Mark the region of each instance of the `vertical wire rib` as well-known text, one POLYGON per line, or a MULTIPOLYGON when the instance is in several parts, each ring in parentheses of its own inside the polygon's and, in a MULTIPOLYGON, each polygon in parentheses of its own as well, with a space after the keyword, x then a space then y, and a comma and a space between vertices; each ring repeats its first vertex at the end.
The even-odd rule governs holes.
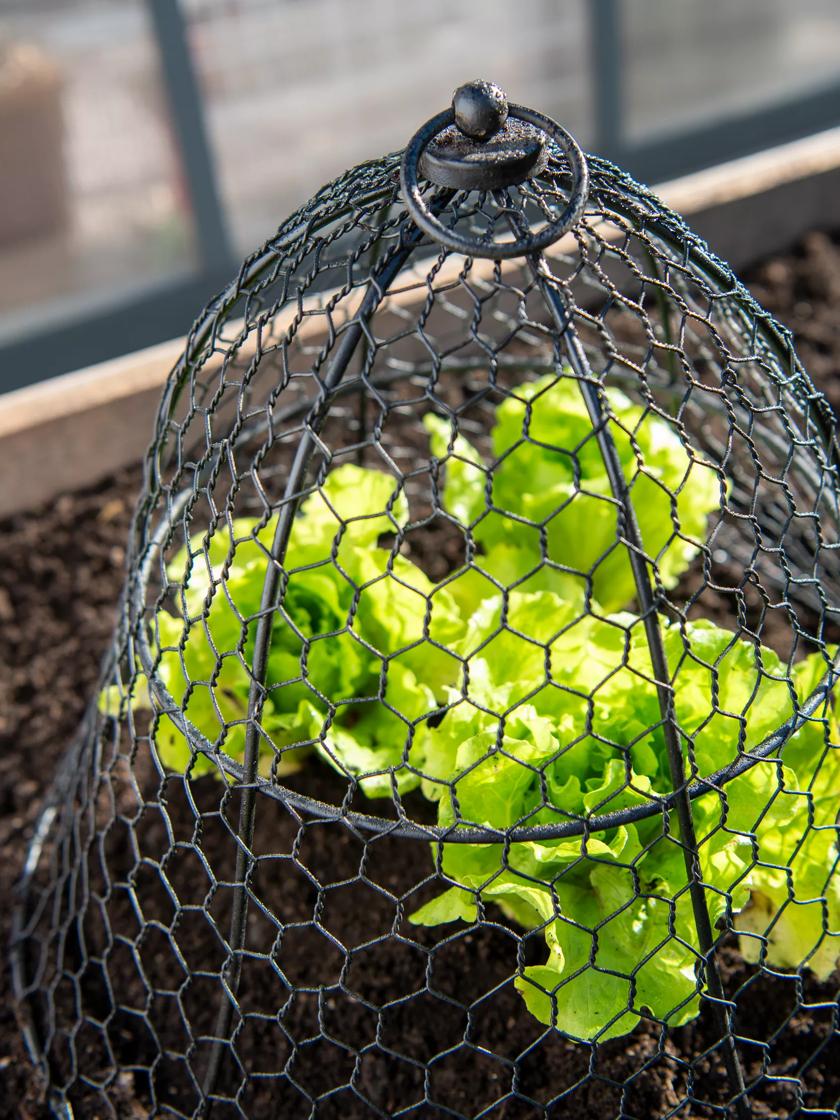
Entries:
MULTIPOLYGON (((356 462, 359 467, 363 465, 365 443, 368 435, 368 412, 369 404, 367 390, 363 382, 356 393, 358 412, 358 425, 356 462)), ((381 235, 373 245, 370 256, 370 266, 372 273, 378 267, 381 258, 384 243, 381 235)), ((380 231, 384 228, 393 207, 393 200, 385 203, 377 215, 380 231)), ((363 344, 363 365, 367 365, 371 349, 371 341, 366 335, 363 344)))
MULTIPOLYGON (((243 767, 242 793, 237 832, 237 851, 234 875, 234 894, 228 943, 229 951, 222 973, 226 990, 222 994, 214 1032, 212 1048, 202 1087, 202 1114, 209 1115, 225 1049, 230 1034, 235 1004, 228 994, 235 997, 240 979, 248 909, 247 883, 254 861, 251 851, 255 823, 257 774, 261 733, 259 727, 266 695, 265 683, 274 615, 280 600, 281 572, 308 467, 317 445, 316 437, 328 416, 333 397, 360 343, 366 336, 364 327, 384 300, 388 290, 423 237, 421 230, 405 224, 400 241, 371 274, 368 290, 352 322, 344 332, 324 379, 322 393, 311 409, 290 470, 271 547, 271 561, 267 567, 263 586, 252 661, 243 767)), ((452 197, 452 191, 439 192, 435 207, 442 209, 452 197)))
POLYGON ((676 806, 693 914, 703 961, 703 971, 724 1045, 724 1062, 735 1096, 734 1106, 738 1120, 750 1120, 751 1114, 741 1063, 736 1049, 723 984, 714 954, 715 940, 703 887, 699 851, 684 771, 682 754, 673 705, 673 690, 656 608, 656 600, 644 554, 642 537, 615 443, 609 428, 600 393, 561 290, 542 254, 529 258, 530 268, 543 296, 577 382, 594 430, 613 496, 620 505, 626 544, 653 668, 667 754, 671 784, 676 795, 676 806))

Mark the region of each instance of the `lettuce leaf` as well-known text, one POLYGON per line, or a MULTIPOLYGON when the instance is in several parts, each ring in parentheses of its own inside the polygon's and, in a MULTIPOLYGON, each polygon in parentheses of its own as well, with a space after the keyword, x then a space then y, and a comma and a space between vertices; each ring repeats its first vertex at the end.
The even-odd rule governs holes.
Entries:
MULTIPOLYGON (((482 553, 476 566, 509 587, 522 580, 529 590, 562 590, 558 584, 576 582, 582 590, 590 580, 593 596, 606 611, 620 609, 634 598, 635 586, 626 548, 620 535, 618 509, 578 383, 569 371, 521 384, 498 406, 491 436, 493 458, 488 462, 442 417, 426 416, 433 455, 445 464, 443 508, 470 530, 482 553)), ((617 450, 636 513, 645 551, 666 587, 673 586, 706 539, 707 518, 721 501, 721 482, 717 472, 692 450, 674 423, 630 401, 621 391, 611 388, 605 391, 610 413, 609 430, 617 450)))
MULTIPOLYGON (((704 990, 702 963, 675 812, 590 833, 590 818, 658 801, 672 790, 657 689, 642 618, 621 609, 634 599, 634 583, 606 473, 575 379, 564 374, 522 385, 498 407, 487 462, 446 420, 426 417, 433 454, 444 464, 443 507, 470 532, 477 549, 474 562, 437 585, 404 556, 378 542, 408 524, 408 505, 396 478, 347 464, 332 471, 300 506, 283 566, 283 595, 272 617, 260 755, 260 772, 282 774, 314 754, 375 798, 421 789, 445 829, 530 827, 572 820, 583 823, 582 836, 507 843, 439 843, 432 850, 446 889, 411 916, 418 925, 479 921, 491 906, 545 947, 545 963, 522 967, 515 983, 529 1012, 542 1022, 584 1042, 620 1037, 646 1016, 673 1026, 696 1017, 704 990)), ((826 704, 774 755, 692 802, 703 887, 712 922, 737 930, 745 959, 781 969, 809 968, 824 978, 840 959, 840 876, 830 874, 837 862, 836 791, 840 784, 840 751, 834 714, 826 704)), ((180 712, 218 749, 241 760, 249 720, 250 667, 277 516, 268 520, 236 519, 190 542, 168 566, 175 589, 171 612, 159 611, 154 624, 159 676, 175 703, 156 720, 155 741, 164 767, 196 774, 219 770, 212 755, 193 752, 177 723, 180 712)), ((813 655, 792 670, 774 653, 703 620, 662 626, 685 779, 713 774, 754 749, 796 711, 829 669, 830 655, 813 655)), ((609 389, 610 427, 639 518, 646 555, 665 585, 675 584, 705 538, 707 517, 720 501, 720 480, 667 421, 609 389)))
MULTIPOLYGON (((281 773, 300 764, 302 755, 313 748, 337 771, 358 781, 369 796, 385 796, 417 786, 420 777, 407 764, 416 724, 435 711, 446 687, 458 679, 461 661, 446 646, 462 629, 455 604, 446 588, 436 588, 413 563, 376 544, 381 534, 399 529, 408 519, 407 501, 390 475, 348 464, 331 471, 323 484, 304 501, 294 524, 284 564, 285 588, 272 620, 262 729, 272 742, 261 747, 261 770, 281 773)), ((180 616, 161 612, 156 619, 159 675, 179 711, 216 747, 239 761, 243 756, 248 717, 250 672, 263 588, 277 515, 265 524, 242 518, 207 537, 195 536, 169 566, 169 578, 179 583, 180 616)), ((166 713, 157 725, 156 744, 164 766, 181 770, 191 764, 193 774, 217 770, 211 756, 193 753, 177 724, 166 713)))

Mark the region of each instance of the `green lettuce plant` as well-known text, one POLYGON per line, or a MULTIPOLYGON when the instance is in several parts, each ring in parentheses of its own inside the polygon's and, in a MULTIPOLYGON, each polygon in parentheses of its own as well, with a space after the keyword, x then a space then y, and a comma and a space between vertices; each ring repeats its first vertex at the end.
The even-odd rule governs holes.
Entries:
MULTIPOLYGON (((516 984, 530 1013, 574 1038, 603 1040, 630 1032, 643 1014, 675 1026, 697 1015, 704 979, 679 827, 674 811, 594 832, 590 818, 663 799, 672 791, 659 702, 642 620, 625 609, 636 593, 616 505, 577 382, 566 374, 522 384, 498 406, 487 460, 459 434, 455 421, 426 417, 432 451, 442 468, 442 505, 475 545, 475 560, 437 585, 384 539, 408 525, 408 503, 395 477, 349 464, 333 468, 300 506, 283 562, 280 605, 272 614, 265 702, 261 715, 260 772, 281 775, 315 753, 373 798, 418 789, 437 805, 438 823, 451 833, 468 826, 497 830, 578 821, 584 834, 556 840, 435 844, 434 859, 449 887, 410 916, 421 926, 471 921, 500 912, 545 950, 545 962, 522 968, 516 984)), ((826 710, 805 723, 779 753, 692 802, 703 887, 712 922, 735 924, 745 959, 783 969, 807 966, 822 978, 836 965, 840 940, 840 878, 830 875, 837 858, 835 807, 840 771, 833 714, 826 710)), ((242 517, 192 539, 167 567, 174 594, 155 620, 156 672, 178 710, 212 745, 240 762, 244 755, 254 644, 277 516, 263 522, 242 517)), ((686 777, 712 774, 755 747, 797 710, 830 666, 816 654, 790 672, 777 655, 704 621, 661 624, 686 777)), ((660 584, 674 586, 706 538, 708 517, 722 501, 722 481, 667 420, 609 389, 610 429, 638 518, 645 555, 660 584)), ((219 772, 211 753, 194 752, 170 708, 156 721, 155 740, 163 766, 183 772, 219 772)))

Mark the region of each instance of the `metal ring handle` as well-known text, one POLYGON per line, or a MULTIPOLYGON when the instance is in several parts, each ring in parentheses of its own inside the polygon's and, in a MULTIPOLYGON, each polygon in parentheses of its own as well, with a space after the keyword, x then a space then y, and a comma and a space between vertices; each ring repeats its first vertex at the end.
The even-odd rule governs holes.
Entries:
POLYGON ((456 121, 454 110, 450 108, 430 119, 412 137, 403 154, 400 172, 401 188, 409 214, 414 222, 422 231, 447 248, 465 255, 500 260, 533 254, 547 248, 577 223, 586 204, 589 187, 589 174, 586 158, 574 138, 551 118, 526 107, 510 104, 509 117, 523 122, 541 130, 560 148, 570 167, 573 181, 569 200, 559 217, 535 235, 523 236, 513 241, 498 243, 483 242, 448 229, 431 213, 421 193, 418 176, 418 165, 423 152, 437 135, 456 121))

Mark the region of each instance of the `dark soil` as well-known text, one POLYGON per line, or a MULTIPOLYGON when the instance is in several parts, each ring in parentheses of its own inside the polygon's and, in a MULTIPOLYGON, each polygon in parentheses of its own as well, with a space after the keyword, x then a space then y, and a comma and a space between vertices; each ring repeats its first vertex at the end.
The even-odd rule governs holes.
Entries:
POLYGON ((840 236, 815 231, 805 236, 793 254, 772 259, 753 268, 744 278, 759 303, 778 318, 794 332, 798 354, 804 366, 819 389, 825 394, 836 413, 840 414, 840 323, 837 310, 840 305, 840 236))
MULTIPOLYGON (((0 527, 0 826, 0 896, 2 900, 3 944, 7 944, 12 888, 20 870, 26 843, 52 772, 77 727, 99 671, 99 662, 113 628, 116 602, 122 584, 125 543, 132 505, 141 478, 137 467, 88 492, 61 496, 48 508, 11 518, 0 527)), ((0 1114, 4 1117, 47 1117, 19 1041, 10 998, 8 972, 4 967, 0 981, 0 1114)))
MULTIPOLYGON (((681 1117, 686 1120, 722 1114, 699 1101, 722 1101, 719 1035, 708 1015, 662 1039, 651 1025, 593 1051, 538 1029, 507 982, 516 962, 517 940, 501 926, 459 935, 452 927, 418 932, 401 915, 431 892, 420 884, 430 867, 428 848, 387 838, 366 845, 344 825, 307 822, 279 805, 261 818, 269 832, 255 846, 294 858, 263 864, 259 889, 267 911, 251 910, 249 944, 268 947, 281 933, 273 915, 282 913, 285 930, 273 956, 246 960, 241 987, 241 1010, 249 1015, 235 1048, 252 1076, 240 1106, 255 1116, 308 1117, 311 1099, 320 1095, 319 1120, 396 1115, 420 1119, 476 1114, 510 1090, 512 1060, 522 1054, 517 1094, 486 1114, 494 1120, 681 1117), (285 1068, 289 1077, 278 1085, 258 1077, 285 1068), (420 1103, 425 1097, 445 1103, 447 1110, 420 1103), (436 1054, 428 1082, 424 1088, 425 1064, 436 1054), (553 1096, 577 1085, 564 1101, 553 1096), (283 1030, 274 1016, 284 1006, 283 1030), (294 990, 283 985, 278 966, 294 990)), ((113 625, 115 603, 123 578, 123 545, 140 472, 134 468, 89 491, 63 496, 50 506, 0 524, 0 889, 3 941, 7 940, 11 896, 42 795, 91 694, 113 625)), ((769 1073, 755 1093, 755 1117, 839 1116, 840 1057, 829 985, 755 974, 727 949, 722 960, 729 995, 739 993, 736 1025, 749 1081, 769 1073)), ((124 1117, 148 1116, 152 1091, 161 1107, 189 1113, 196 1103, 185 1074, 175 991, 195 1030, 211 1034, 220 995, 218 976, 198 977, 185 987, 169 946, 150 937, 141 945, 141 964, 155 974, 157 1005, 145 1007, 135 958, 125 957, 123 1004, 143 1013, 114 1020, 109 1038, 127 1070, 110 1093, 115 1109, 124 1117), (165 1040, 172 1054, 150 1078, 151 1027, 165 1040)), ((760 265, 746 277, 760 301, 795 330, 803 363, 834 405, 840 409, 840 239, 813 233, 791 254, 760 265)), ((236 795, 219 813, 219 786, 208 778, 169 783, 167 809, 177 839, 189 839, 200 826, 207 864, 218 883, 231 879, 232 843, 225 820, 236 821, 236 795)), ((48 1115, 16 1029, 6 969, 0 975, 0 1117, 40 1120, 48 1115)), ((206 920, 185 909, 173 928, 187 966, 212 971, 221 961, 208 958, 206 920)), ((208 896, 207 872, 185 857, 167 868, 182 906, 200 905, 208 896)), ((138 832, 144 855, 159 859, 165 846, 163 820, 152 813, 138 832)), ((312 769, 306 791, 331 801, 345 789, 325 771, 312 769)), ((164 927, 172 924, 171 901, 147 883, 148 906, 164 927)), ((223 929, 229 917, 230 891, 214 892, 211 914, 223 929)), ((79 1117, 104 1115, 104 1110, 80 1095, 79 1117)), ((91 979, 84 992, 92 1014, 103 994, 91 979)), ((242 1114, 223 1104, 212 1110, 214 1119, 242 1114)), ((97 1041, 78 1039, 79 1050, 89 1056, 97 1041)), ((203 1069, 207 1050, 191 1058, 194 1069, 203 1069)), ((114 897, 114 921, 122 901, 114 897)))

